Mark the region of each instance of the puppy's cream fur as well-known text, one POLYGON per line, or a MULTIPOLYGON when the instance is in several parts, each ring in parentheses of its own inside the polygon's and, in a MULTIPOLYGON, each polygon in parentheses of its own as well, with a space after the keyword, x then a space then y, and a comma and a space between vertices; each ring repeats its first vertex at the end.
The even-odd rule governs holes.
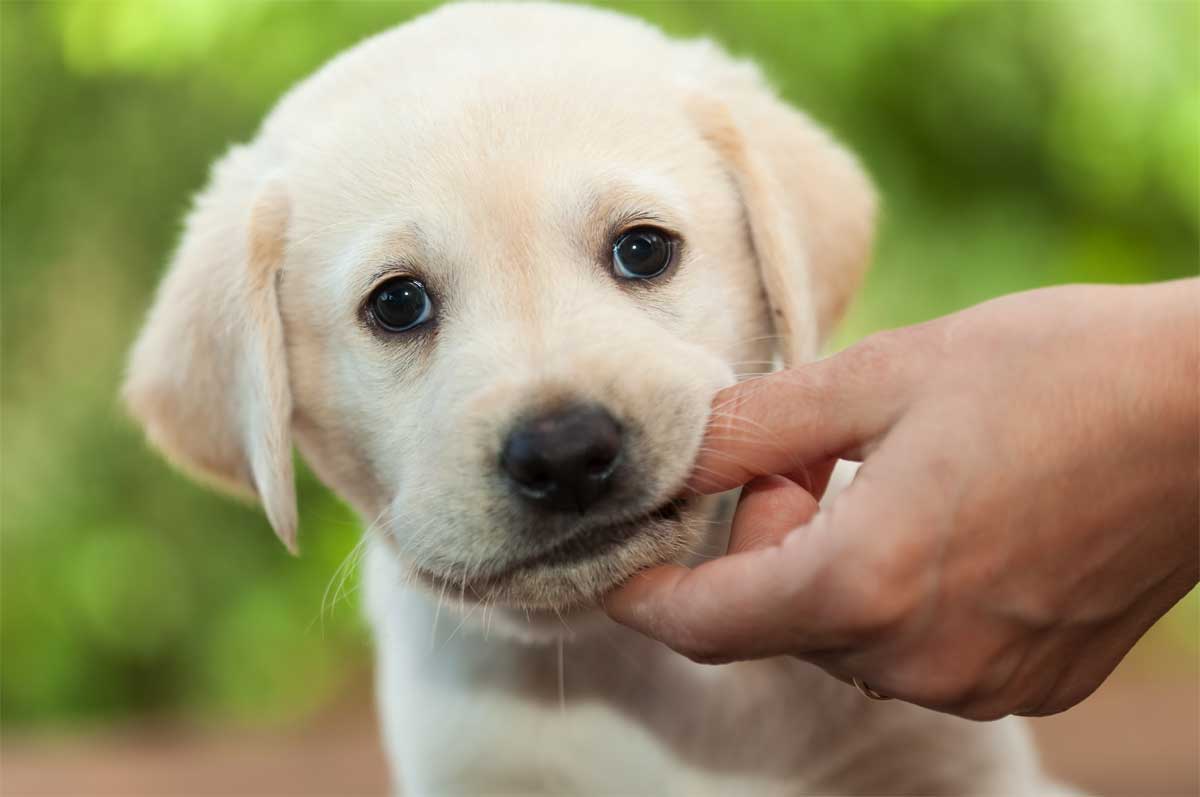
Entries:
POLYGON ((871 246, 875 196, 855 160, 812 122, 777 99, 751 65, 733 61, 709 42, 674 43, 640 21, 570 5, 452 5, 370 39, 332 61, 281 100, 252 143, 234 148, 214 169, 132 356, 125 397, 153 441, 178 464, 226 488, 257 496, 281 540, 294 549, 297 529, 291 458, 293 440, 321 478, 350 502, 368 523, 367 607, 379 641, 379 690, 388 750, 404 793, 550 792, 699 793, 1020 793, 1040 788, 1033 756, 1018 723, 972 724, 898 703, 875 704, 806 665, 788 659, 702 667, 611 623, 595 608, 603 593, 644 566, 719 552, 723 517, 716 500, 694 501, 678 520, 645 521, 640 533, 600 555, 563 562, 554 551, 594 525, 633 522, 677 494, 698 451, 714 391, 780 357, 791 364, 811 359, 861 279, 871 246), (549 519, 529 513, 496 472, 497 451, 514 418, 574 399, 602 403, 626 425, 629 466, 638 476, 597 519, 549 519), (652 284, 619 283, 606 260, 613 234, 640 221, 676 232, 682 242, 672 274, 652 284), (419 275, 435 297, 437 320, 412 334, 386 335, 363 319, 365 297, 389 274, 419 275))

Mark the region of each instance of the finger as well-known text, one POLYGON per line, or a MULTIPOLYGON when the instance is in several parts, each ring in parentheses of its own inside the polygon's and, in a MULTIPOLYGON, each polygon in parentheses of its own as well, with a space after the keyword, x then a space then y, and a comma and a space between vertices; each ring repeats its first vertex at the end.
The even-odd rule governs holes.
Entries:
POLYGON ((731 526, 728 553, 733 554, 778 544, 789 531, 809 521, 819 508, 816 500, 799 484, 780 476, 767 476, 753 480, 743 488, 731 526))
POLYGON ((777 544, 751 548, 704 563, 692 570, 679 565, 666 565, 641 573, 607 596, 604 608, 614 620, 652 637, 695 660, 713 662, 794 653, 806 647, 804 636, 796 629, 812 616, 810 587, 817 562, 824 558, 817 545, 807 541, 816 522, 787 533, 777 544))
MULTIPOLYGON (((655 638, 696 661, 725 661, 785 654, 806 657, 853 648, 862 641, 858 613, 878 599, 874 567, 888 559, 878 554, 880 535, 886 533, 904 506, 905 491, 885 480, 881 483, 857 480, 803 525, 786 533, 773 544, 747 548, 690 569, 679 566, 660 567, 639 575, 609 595, 604 606, 613 619, 655 638)), ((744 524, 738 531, 736 545, 752 537, 744 524)), ((753 525, 752 516, 738 522, 753 525)), ((837 666, 836 656, 827 663, 837 666)))
POLYGON ((722 492, 745 483, 758 476, 793 472, 809 463, 822 462, 863 446, 882 433, 898 414, 903 395, 898 369, 881 367, 888 357, 877 344, 857 346, 818 362, 737 384, 717 393, 703 444, 688 486, 698 493, 722 492))
POLYGON ((806 465, 790 473, 784 474, 787 479, 801 486, 819 503, 829 485, 833 472, 838 462, 838 458, 831 458, 822 462, 806 465))

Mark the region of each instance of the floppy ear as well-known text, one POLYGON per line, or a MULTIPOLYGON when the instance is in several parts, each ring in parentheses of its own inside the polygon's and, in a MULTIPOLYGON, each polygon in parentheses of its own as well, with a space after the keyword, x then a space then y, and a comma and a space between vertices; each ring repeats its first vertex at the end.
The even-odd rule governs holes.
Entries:
POLYGON ((173 462, 200 479, 239 494, 258 497, 274 530, 291 552, 296 552, 296 512, 290 432, 291 401, 275 283, 283 256, 289 209, 286 195, 278 182, 264 182, 254 153, 244 147, 232 150, 215 168, 209 187, 199 196, 186 224, 184 237, 132 353, 123 394, 132 415, 143 424, 150 440, 173 462))
POLYGON ((789 365, 813 358, 843 312, 865 273, 873 243, 876 206, 875 191, 856 159, 811 120, 783 102, 765 84, 755 68, 739 64, 707 86, 703 95, 695 98, 690 108, 705 138, 716 148, 740 192, 783 360, 789 365))

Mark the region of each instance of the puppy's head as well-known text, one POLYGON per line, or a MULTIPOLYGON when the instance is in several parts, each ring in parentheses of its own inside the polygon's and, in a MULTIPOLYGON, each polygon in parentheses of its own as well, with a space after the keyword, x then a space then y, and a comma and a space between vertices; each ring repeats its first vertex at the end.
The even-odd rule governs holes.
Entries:
POLYGON ((811 356, 859 280, 870 248, 874 195, 854 160, 802 115, 779 102, 754 71, 705 43, 675 44, 643 24, 609 13, 564 6, 454 5, 367 41, 331 63, 283 99, 252 144, 234 149, 218 164, 187 223, 186 234, 132 356, 125 397, 155 443, 179 464, 228 488, 257 496, 281 539, 294 548, 296 527, 291 454, 293 439, 322 479, 351 501, 424 584, 528 608, 560 608, 587 603, 640 568, 680 557, 707 534, 702 508, 680 494, 703 435, 713 393, 746 373, 765 370, 776 353, 793 363, 811 356))

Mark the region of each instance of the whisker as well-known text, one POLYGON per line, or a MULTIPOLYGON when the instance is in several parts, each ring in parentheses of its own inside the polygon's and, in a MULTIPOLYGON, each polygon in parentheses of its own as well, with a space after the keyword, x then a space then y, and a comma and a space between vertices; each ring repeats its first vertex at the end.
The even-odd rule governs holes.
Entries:
POLYGON ((557 639, 557 675, 558 693, 560 714, 565 716, 565 676, 564 653, 564 638, 560 635, 557 639))

